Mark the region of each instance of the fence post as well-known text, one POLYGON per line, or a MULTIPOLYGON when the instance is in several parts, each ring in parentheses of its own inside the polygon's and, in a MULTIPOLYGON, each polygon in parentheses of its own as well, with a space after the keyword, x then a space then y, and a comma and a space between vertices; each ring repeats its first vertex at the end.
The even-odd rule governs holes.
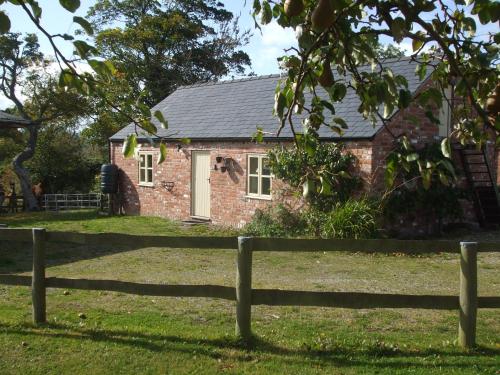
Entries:
POLYGON ((478 300, 477 297, 477 242, 460 242, 461 249, 460 268, 460 293, 459 302, 460 306, 459 329, 459 344, 464 348, 471 348, 475 346, 476 342, 476 324, 478 300))
POLYGON ((34 324, 42 323, 46 322, 46 299, 45 276, 45 236, 46 232, 45 229, 37 228, 33 228, 33 264, 32 287, 33 320, 34 324))
POLYGON ((238 251, 237 262, 236 285, 236 335, 238 336, 244 341, 248 342, 251 338, 251 313, 252 271, 252 257, 253 239, 250 237, 238 237, 238 251))

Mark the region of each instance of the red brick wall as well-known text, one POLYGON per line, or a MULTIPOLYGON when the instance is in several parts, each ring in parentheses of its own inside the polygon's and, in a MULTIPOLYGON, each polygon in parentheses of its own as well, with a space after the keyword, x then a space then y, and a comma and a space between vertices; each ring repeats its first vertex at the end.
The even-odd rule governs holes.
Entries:
MULTIPOLYGON (((288 194, 283 183, 277 180, 273 180, 273 197, 272 201, 247 197, 247 155, 252 153, 263 154, 275 144, 271 143, 257 144, 249 142, 193 142, 189 146, 185 146, 179 151, 174 143, 168 145, 168 152, 166 161, 160 165, 153 165, 154 187, 140 186, 138 182, 138 162, 132 158, 124 158, 121 152, 122 143, 111 143, 111 161, 120 167, 120 187, 124 197, 124 209, 126 214, 135 214, 166 217, 177 220, 189 219, 191 214, 191 151, 196 150, 209 150, 211 154, 210 190, 211 198, 211 219, 213 223, 230 226, 240 227, 249 221, 257 208, 263 209, 271 203, 286 202, 296 207, 302 204, 299 200, 294 199, 288 194), (216 155, 234 159, 235 164, 231 171, 222 172, 213 168, 216 162, 216 155), (168 191, 162 184, 163 181, 174 182, 173 191, 168 191)), ((349 142, 345 147, 358 158, 359 163, 357 167, 360 175, 364 178, 369 179, 371 172, 371 143, 367 141, 349 142)), ((142 150, 155 152, 154 162, 159 150, 144 146, 142 150)))
MULTIPOLYGON (((260 144, 237 142, 193 142, 188 146, 184 146, 179 152, 175 144, 168 144, 168 152, 166 161, 162 164, 153 166, 154 180, 154 187, 139 186, 138 181, 138 162, 132 158, 125 159, 121 152, 122 143, 111 143, 111 160, 120 167, 121 190, 124 194, 124 209, 126 214, 135 214, 166 217, 177 220, 189 219, 191 214, 191 151, 196 150, 209 150, 211 155, 210 189, 211 199, 211 219, 213 223, 230 226, 240 227, 250 220, 257 208, 265 208, 271 201, 247 197, 247 154, 265 154, 272 144, 260 144), (223 173, 219 170, 214 170, 216 155, 234 159, 233 169, 223 173), (175 183, 172 191, 168 191, 162 184, 163 181, 175 183)), ((273 202, 284 199, 290 200, 279 193, 282 185, 279 181, 273 180, 273 202)), ((154 162, 159 150, 143 146, 142 151, 155 151, 154 162)))

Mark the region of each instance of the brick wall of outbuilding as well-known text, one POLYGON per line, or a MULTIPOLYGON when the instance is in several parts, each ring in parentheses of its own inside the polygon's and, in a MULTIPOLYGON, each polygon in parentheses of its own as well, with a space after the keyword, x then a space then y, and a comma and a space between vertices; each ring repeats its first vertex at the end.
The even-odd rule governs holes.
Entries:
MULTIPOLYGON (((138 180, 138 162, 133 158, 124 158, 121 151, 122 144, 117 142, 111 143, 111 161, 120 167, 120 187, 123 197, 123 209, 126 214, 156 216, 165 217, 176 220, 185 220, 191 217, 191 151, 202 150, 210 151, 211 160, 210 183, 211 207, 211 219, 213 223, 228 226, 240 227, 249 222, 257 208, 261 209, 278 202, 285 202, 297 209, 303 203, 291 196, 285 185, 278 180, 273 179, 272 186, 273 197, 272 201, 247 197, 247 155, 252 154, 265 154, 275 143, 256 144, 252 142, 222 142, 194 142, 178 151, 175 143, 167 143, 168 152, 166 161, 160 165, 153 164, 154 187, 140 186, 138 180), (231 157, 234 161, 232 169, 223 173, 219 170, 214 170, 216 156, 231 157), (173 189, 168 191, 163 182, 173 182, 173 189)), ((347 149, 358 158, 357 173, 368 180, 371 174, 371 159, 372 149, 369 141, 347 143, 347 149)), ((143 145, 140 150, 155 152, 153 159, 155 162, 159 150, 143 145)))

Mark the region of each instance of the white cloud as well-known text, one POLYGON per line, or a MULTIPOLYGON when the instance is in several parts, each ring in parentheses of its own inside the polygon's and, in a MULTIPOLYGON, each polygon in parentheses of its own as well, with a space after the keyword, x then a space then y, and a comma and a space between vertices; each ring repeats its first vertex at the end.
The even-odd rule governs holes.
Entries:
POLYGON ((269 24, 262 27, 262 32, 256 30, 250 44, 246 49, 251 59, 254 72, 259 75, 270 74, 279 72, 279 68, 277 58, 286 54, 284 50, 297 45, 294 29, 290 28, 283 28, 274 21, 269 24))

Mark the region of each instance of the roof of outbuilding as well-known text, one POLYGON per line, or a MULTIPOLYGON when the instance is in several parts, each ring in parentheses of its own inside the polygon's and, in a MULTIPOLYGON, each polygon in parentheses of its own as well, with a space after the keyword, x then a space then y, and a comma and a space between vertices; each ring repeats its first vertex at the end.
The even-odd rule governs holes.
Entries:
POLYGON ((31 124, 31 122, 21 117, 9 114, 3 111, 0 111, 0 128, 2 124, 10 125, 14 124, 23 125, 27 125, 31 124))
MULTIPOLYGON (((158 135, 162 137, 185 138, 196 140, 249 139, 260 127, 267 133, 276 133, 280 120, 272 114, 275 90, 280 78, 279 74, 241 79, 198 84, 181 87, 155 106, 152 111, 160 110, 170 125, 167 130, 158 127, 158 135)), ((335 104, 336 116, 342 117, 349 127, 341 137, 326 127, 321 127, 319 133, 321 138, 342 139, 372 138, 381 127, 380 123, 374 126, 358 112, 360 101, 353 89, 349 89, 343 101, 335 104)), ((407 57, 386 60, 383 66, 390 67, 395 75, 402 75, 407 79, 410 91, 414 93, 422 83, 415 73, 416 64, 407 57)), ((134 131, 134 125, 130 124, 112 136, 110 140, 121 140, 134 131)), ((292 138, 291 130, 287 125, 278 138, 266 135, 267 139, 281 139, 292 138)), ((296 130, 301 131, 300 116, 294 116, 296 130)))

